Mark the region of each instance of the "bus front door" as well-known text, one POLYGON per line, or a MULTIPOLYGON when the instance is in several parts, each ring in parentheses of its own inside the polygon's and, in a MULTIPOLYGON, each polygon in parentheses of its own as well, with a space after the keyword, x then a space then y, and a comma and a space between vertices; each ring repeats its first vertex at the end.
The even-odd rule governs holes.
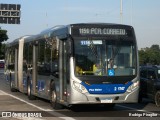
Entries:
POLYGON ((69 78, 69 62, 68 51, 67 47, 68 49, 68 42, 66 41, 61 41, 60 39, 60 43, 59 50, 60 48, 59 57, 59 66, 60 72, 59 70, 59 75, 60 79, 59 77, 60 83, 60 100, 65 102, 66 100, 67 102, 67 93, 68 95, 67 86, 68 82, 67 81, 69 78))

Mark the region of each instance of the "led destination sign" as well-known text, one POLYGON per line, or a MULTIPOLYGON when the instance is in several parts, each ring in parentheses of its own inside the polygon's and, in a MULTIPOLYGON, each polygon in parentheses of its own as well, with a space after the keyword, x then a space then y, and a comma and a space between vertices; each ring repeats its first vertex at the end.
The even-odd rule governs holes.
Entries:
POLYGON ((79 28, 79 33, 82 35, 88 35, 86 34, 91 35, 126 35, 126 33, 125 29, 120 29, 106 28, 79 28))
POLYGON ((117 36, 130 38, 134 37, 134 30, 131 26, 119 25, 96 25, 92 24, 94 25, 73 25, 71 28, 71 35, 73 35, 73 37, 117 37, 117 36))

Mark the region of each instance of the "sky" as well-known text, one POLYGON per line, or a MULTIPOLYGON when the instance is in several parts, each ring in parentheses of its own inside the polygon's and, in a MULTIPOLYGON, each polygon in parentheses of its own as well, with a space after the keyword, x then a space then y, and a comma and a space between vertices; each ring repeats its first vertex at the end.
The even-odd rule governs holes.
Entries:
MULTIPOLYGON (((15 39, 25 35, 33 35, 37 34, 46 29, 58 25, 65 25, 73 23, 87 23, 91 22, 116 23, 121 23, 120 10, 120 0, 0 0, 0 4, 21 4, 21 24, 1 24, 0 22, 0 27, 8 31, 8 36, 9 38, 7 42, 11 42, 15 39)), ((135 30, 138 46, 139 49, 147 47, 151 47, 154 43, 160 45, 160 0, 123 0, 123 12, 122 16, 123 20, 122 23, 124 24, 133 26, 135 30)))

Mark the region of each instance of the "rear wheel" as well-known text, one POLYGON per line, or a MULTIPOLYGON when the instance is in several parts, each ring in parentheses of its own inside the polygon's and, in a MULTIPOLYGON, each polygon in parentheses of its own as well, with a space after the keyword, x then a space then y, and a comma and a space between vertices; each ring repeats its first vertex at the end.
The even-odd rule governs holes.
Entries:
POLYGON ((54 84, 52 81, 51 86, 51 99, 50 103, 51 101, 51 106, 55 109, 62 109, 63 107, 63 105, 59 104, 57 101, 57 95, 54 84))
POLYGON ((10 91, 13 92, 17 92, 17 89, 14 88, 13 82, 10 74, 10 91))
POLYGON ((160 107, 160 91, 157 91, 155 95, 155 103, 157 107, 160 107))
POLYGON ((138 99, 138 103, 141 103, 143 98, 142 97, 141 93, 139 93, 138 99))
POLYGON ((31 100, 35 100, 36 98, 33 94, 32 96, 31 89, 31 79, 30 81, 28 77, 27 84, 27 91, 28 99, 31 100))

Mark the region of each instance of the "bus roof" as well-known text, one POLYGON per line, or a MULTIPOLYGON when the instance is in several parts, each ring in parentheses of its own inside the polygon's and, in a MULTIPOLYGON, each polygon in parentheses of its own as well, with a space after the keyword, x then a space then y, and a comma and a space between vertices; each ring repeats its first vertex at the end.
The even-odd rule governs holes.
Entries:
POLYGON ((76 23, 74 24, 69 24, 69 26, 88 26, 92 25, 90 26, 98 25, 96 26, 100 25, 101 27, 101 25, 106 26, 120 26, 133 27, 129 25, 120 24, 112 23, 76 23))
POLYGON ((70 29, 73 27, 79 27, 84 26, 82 27, 89 26, 95 27, 98 26, 103 26, 108 27, 106 26, 111 27, 116 26, 121 28, 123 25, 123 28, 133 28, 132 26, 120 24, 110 23, 76 23, 74 24, 64 25, 60 25, 47 29, 36 35, 29 35, 23 36, 14 40, 13 42, 9 43, 9 47, 11 44, 11 46, 15 44, 18 44, 19 40, 23 38, 25 39, 25 42, 27 42, 36 40, 50 37, 56 37, 56 36, 60 39, 62 39, 66 38, 69 33, 70 35, 70 29))

